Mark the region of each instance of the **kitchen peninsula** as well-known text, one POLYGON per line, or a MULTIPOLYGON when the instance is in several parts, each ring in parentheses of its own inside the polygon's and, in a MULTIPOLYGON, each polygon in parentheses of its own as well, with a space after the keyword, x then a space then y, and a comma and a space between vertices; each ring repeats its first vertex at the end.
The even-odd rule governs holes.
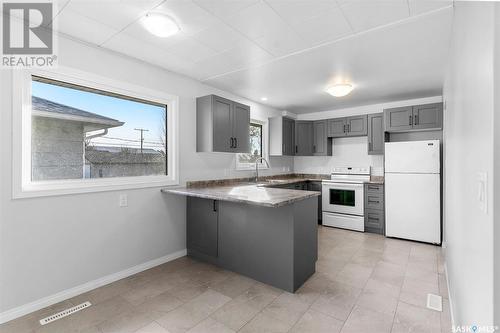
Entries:
POLYGON ((188 187, 161 190, 165 193, 187 196, 187 247, 188 255, 198 259, 238 273, 290 292, 296 291, 315 271, 315 265, 317 258, 317 212, 319 192, 278 188, 271 188, 275 183, 258 184, 244 183, 237 183, 220 186, 188 187))

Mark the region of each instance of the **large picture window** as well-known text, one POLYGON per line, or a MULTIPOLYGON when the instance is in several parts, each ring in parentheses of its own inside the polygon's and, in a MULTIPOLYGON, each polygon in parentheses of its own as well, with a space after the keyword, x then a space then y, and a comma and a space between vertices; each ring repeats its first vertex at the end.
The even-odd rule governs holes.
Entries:
POLYGON ((59 69, 58 72, 37 70, 15 74, 15 84, 14 105, 14 121, 16 130, 14 136, 15 153, 13 163, 14 197, 27 197, 43 195, 53 195, 178 184, 177 115, 178 97, 160 92, 88 74, 59 69))
POLYGON ((60 179, 76 179, 167 175, 166 123, 167 106, 106 92, 34 76, 32 80, 32 124, 31 128, 32 180, 37 181, 60 179))

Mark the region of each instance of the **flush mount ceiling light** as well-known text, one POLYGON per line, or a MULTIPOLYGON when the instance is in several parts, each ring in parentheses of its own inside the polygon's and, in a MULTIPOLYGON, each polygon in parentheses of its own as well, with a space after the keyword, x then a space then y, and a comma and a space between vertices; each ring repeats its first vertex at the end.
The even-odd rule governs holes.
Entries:
POLYGON ((352 91, 354 87, 350 84, 346 83, 341 83, 339 84, 334 84, 327 87, 326 92, 335 97, 342 97, 347 95, 352 91))
POLYGON ((179 32, 180 29, 176 22, 170 17, 166 15, 158 13, 149 13, 142 19, 143 26, 152 34, 159 37, 165 38, 173 35, 179 32))
POLYGON ((266 97, 261 97, 261 101, 266 101, 269 99, 266 97))

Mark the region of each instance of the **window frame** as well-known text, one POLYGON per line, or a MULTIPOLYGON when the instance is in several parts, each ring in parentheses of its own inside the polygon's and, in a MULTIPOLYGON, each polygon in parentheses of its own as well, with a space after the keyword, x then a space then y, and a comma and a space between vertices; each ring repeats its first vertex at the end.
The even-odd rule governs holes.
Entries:
POLYGON ((13 71, 13 103, 12 107, 13 125, 13 157, 12 164, 13 182, 12 193, 14 199, 23 198, 96 192, 179 185, 179 120, 178 113, 179 97, 173 95, 89 73, 59 66, 58 68, 49 70, 35 69, 19 71, 13 71), (36 76, 103 91, 160 104, 167 106, 167 175, 120 177, 64 180, 36 181, 31 181, 31 90, 32 76, 36 76))
MULTIPOLYGON (((261 150, 262 157, 266 159, 270 163, 269 159, 268 150, 268 135, 267 137, 268 129, 268 121, 264 121, 256 119, 250 119, 250 123, 256 124, 262 126, 261 150)), ((239 155, 243 155, 241 153, 237 153, 235 159, 236 171, 242 171, 255 170, 255 163, 239 163, 239 155)), ((264 169, 270 169, 265 163, 261 161, 259 164, 259 170, 264 169)))

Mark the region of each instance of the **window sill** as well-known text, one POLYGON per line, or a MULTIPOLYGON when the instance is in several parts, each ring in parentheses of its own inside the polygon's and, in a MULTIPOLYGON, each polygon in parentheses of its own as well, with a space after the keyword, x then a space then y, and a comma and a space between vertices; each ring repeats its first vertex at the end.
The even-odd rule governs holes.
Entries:
POLYGON ((110 191, 117 191, 159 187, 179 185, 179 181, 166 176, 144 176, 142 177, 128 177, 118 178, 74 180, 52 181, 32 183, 23 185, 21 190, 15 190, 13 194, 13 199, 33 198, 40 197, 68 195, 103 192, 110 191))
MULTIPOLYGON (((237 166, 235 170, 238 171, 255 171, 255 164, 251 164, 253 165, 245 165, 237 166)), ((266 170, 270 169, 269 167, 265 166, 263 166, 259 165, 258 169, 261 170, 266 170)))

